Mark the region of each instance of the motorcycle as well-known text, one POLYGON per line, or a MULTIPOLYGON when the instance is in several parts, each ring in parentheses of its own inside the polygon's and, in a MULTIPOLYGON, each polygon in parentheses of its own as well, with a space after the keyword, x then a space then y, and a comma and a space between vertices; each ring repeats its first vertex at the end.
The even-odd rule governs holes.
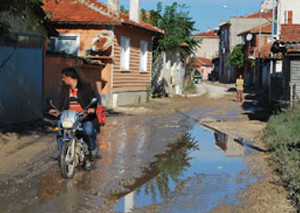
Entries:
POLYGON ((87 143, 84 141, 82 125, 81 122, 84 116, 86 116, 88 108, 98 103, 98 101, 95 97, 90 103, 84 110, 79 113, 75 111, 71 110, 65 110, 61 113, 53 104, 50 100, 50 104, 57 112, 57 116, 60 120, 61 126, 57 127, 57 131, 58 130, 62 131, 62 147, 60 153, 60 160, 59 164, 61 172, 63 178, 72 179, 75 173, 75 168, 79 166, 83 166, 84 170, 89 171, 91 168, 91 158, 87 143))

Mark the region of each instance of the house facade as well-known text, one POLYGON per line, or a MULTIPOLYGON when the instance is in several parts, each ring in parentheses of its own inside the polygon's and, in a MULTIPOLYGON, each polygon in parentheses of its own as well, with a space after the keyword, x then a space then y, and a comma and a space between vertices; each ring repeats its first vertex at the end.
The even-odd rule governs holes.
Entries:
POLYGON ((276 12, 277 10, 276 19, 277 20, 274 31, 275 30, 274 34, 277 35, 277 39, 281 32, 281 25, 286 24, 300 24, 300 14, 299 10, 300 6, 300 1, 296 0, 276 0, 276 12))
POLYGON ((268 22, 272 15, 271 10, 261 14, 258 12, 246 16, 236 17, 231 17, 229 21, 220 23, 218 35, 220 36, 219 61, 220 68, 219 77, 220 81, 226 83, 230 83, 235 82, 237 75, 237 68, 236 68, 229 64, 228 59, 232 51, 235 46, 242 43, 242 39, 239 35, 240 33, 252 28, 268 22))
POLYGON ((147 93, 150 87, 151 79, 152 55, 152 38, 157 34, 163 33, 160 29, 156 28, 151 25, 140 20, 139 7, 139 0, 132 4, 130 10, 129 15, 119 11, 119 2, 116 0, 108 0, 108 6, 95 0, 81 0, 75 1, 71 0, 59 1, 52 0, 45 2, 44 10, 53 12, 53 17, 51 20, 60 34, 57 38, 53 38, 49 43, 48 51, 64 52, 87 59, 95 63, 104 64, 99 70, 100 80, 95 83, 98 93, 101 96, 102 104, 108 107, 113 107, 146 101, 147 93), (80 13, 75 12, 80 11, 80 13))
POLYGON ((208 32, 204 32, 197 34, 193 35, 193 38, 198 41, 199 41, 199 45, 194 52, 194 56, 196 57, 200 57, 207 58, 211 60, 218 57, 219 53, 219 37, 216 32, 212 31, 209 30, 208 32))
POLYGON ((211 74, 212 71, 214 67, 213 66, 212 60, 208 59, 209 58, 199 57, 194 57, 193 59, 192 57, 193 65, 193 66, 195 70, 195 74, 200 74, 202 78, 202 80, 208 80, 209 74, 211 74))
MULTIPOLYGON (((300 98, 300 42, 299 44, 300 38, 300 24, 282 24, 281 27, 281 33, 278 40, 275 41, 272 47, 272 51, 274 52, 274 58, 275 62, 279 61, 281 64, 280 69, 282 70, 281 75, 281 83, 278 87, 273 81, 271 84, 272 88, 277 86, 279 89, 277 92, 272 94, 272 97, 281 100, 287 101, 293 104, 293 103, 297 102, 300 98)), ((272 81, 275 77, 273 73, 272 81)), ((276 71, 276 69, 273 70, 276 71)))
POLYGON ((272 26, 271 23, 265 23, 260 26, 247 30, 239 34, 242 39, 242 44, 244 44, 245 63, 243 69, 238 75, 242 74, 244 78, 245 84, 249 86, 255 85, 256 88, 259 89, 267 90, 268 86, 269 64, 270 60, 271 44, 269 41, 271 37, 272 26))

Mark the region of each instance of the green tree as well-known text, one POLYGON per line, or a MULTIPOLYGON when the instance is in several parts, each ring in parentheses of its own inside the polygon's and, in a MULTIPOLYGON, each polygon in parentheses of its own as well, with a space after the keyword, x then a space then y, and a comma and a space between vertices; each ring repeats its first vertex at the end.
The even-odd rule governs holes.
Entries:
POLYGON ((46 18, 52 14, 44 14, 43 10, 41 8, 42 4, 43 6, 42 0, 1 0, 0 13, 0 36, 9 32, 9 30, 11 27, 8 22, 4 19, 4 16, 7 15, 17 16, 25 20, 26 19, 28 18, 26 13, 26 9, 30 9, 30 10, 34 11, 34 13, 38 15, 39 18, 38 23, 32 23, 32 25, 35 25, 42 24, 45 19, 46 18))
POLYGON ((229 62, 233 65, 235 65, 239 68, 242 68, 244 64, 245 59, 244 50, 244 46, 242 45, 236 45, 233 50, 229 57, 228 58, 229 62))
POLYGON ((195 27, 194 28, 195 23, 189 15, 188 8, 185 4, 179 4, 175 2, 170 6, 166 6, 164 10, 163 10, 161 1, 157 5, 157 9, 150 11, 150 17, 152 25, 164 30, 164 36, 158 37, 154 44, 154 51, 158 54, 164 51, 171 52, 179 49, 183 57, 184 58, 192 53, 193 49, 199 45, 197 41, 191 37, 195 27), (185 43, 185 47, 180 46, 185 43))

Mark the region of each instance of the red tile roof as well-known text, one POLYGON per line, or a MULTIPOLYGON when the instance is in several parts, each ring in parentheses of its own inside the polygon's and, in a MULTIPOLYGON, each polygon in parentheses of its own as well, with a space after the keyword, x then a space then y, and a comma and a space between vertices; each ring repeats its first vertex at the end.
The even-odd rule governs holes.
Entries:
POLYGON ((212 60, 207 58, 201 57, 194 57, 192 58, 193 62, 193 67, 209 66, 210 68, 212 65, 212 60))
POLYGON ((285 42, 290 41, 288 42, 296 41, 300 41, 300 24, 285 24, 281 25, 280 41, 284 41, 285 42))
MULTIPOLYGON (((270 23, 266 23, 262 25, 261 28, 261 33, 267 34, 271 34, 272 30, 272 24, 270 23)), ((242 35, 250 33, 254 34, 258 34, 260 29, 259 29, 260 27, 259 26, 254 28, 253 28, 246 31, 240 33, 239 35, 242 35)))
POLYGON ((211 31, 207 32, 203 32, 192 36, 195 37, 206 37, 215 38, 219 38, 219 37, 214 31, 211 31))
POLYGON ((91 24, 125 24, 149 30, 154 32, 163 33, 163 30, 162 30, 142 21, 139 23, 130 20, 124 13, 120 12, 120 16, 118 16, 112 12, 108 11, 108 7, 103 3, 99 2, 96 0, 43 0, 44 4, 43 8, 46 13, 49 12, 53 14, 51 21, 59 23, 74 24, 88 23, 91 24))
MULTIPOLYGON (((260 18, 260 12, 254 12, 254 13, 247 15, 239 17, 242 18, 249 18, 247 19, 256 18, 260 18)), ((270 12, 261 13, 262 18, 267 19, 272 19, 272 10, 268 11, 270 12)))

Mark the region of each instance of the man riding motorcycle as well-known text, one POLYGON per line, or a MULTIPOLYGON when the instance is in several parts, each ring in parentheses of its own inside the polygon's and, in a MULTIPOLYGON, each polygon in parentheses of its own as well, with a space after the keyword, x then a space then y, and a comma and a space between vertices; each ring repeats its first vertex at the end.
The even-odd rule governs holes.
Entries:
MULTIPOLYGON (((57 108, 59 111, 68 110, 73 110, 77 112, 80 112, 88 105, 93 98, 97 98, 90 84, 81 80, 75 69, 76 68, 69 68, 65 68, 61 71, 61 75, 63 84, 62 84, 59 96, 57 108)), ((98 133, 100 131, 100 127, 98 119, 96 115, 96 110, 97 104, 96 104, 88 109, 88 115, 83 119, 82 124, 84 138, 88 145, 92 158, 100 158, 100 152, 98 147, 96 143, 96 129, 98 133)), ((57 136, 58 150, 61 150, 62 146, 62 131, 58 131, 57 136)), ((57 113, 57 109, 50 109, 49 113, 53 115, 57 113)), ((57 126, 61 126, 60 121, 59 121, 57 126)))

